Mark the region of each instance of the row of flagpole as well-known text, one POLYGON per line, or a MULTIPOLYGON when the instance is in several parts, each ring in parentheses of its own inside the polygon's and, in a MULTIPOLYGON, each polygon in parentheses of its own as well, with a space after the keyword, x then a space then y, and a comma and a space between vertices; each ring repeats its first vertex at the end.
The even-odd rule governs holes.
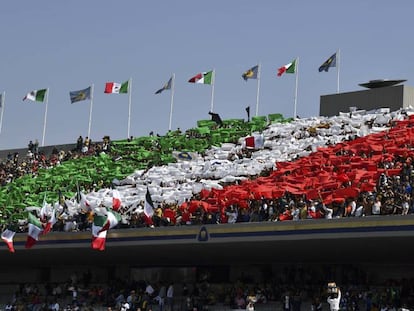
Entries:
MULTIPOLYGON (((112 82, 106 83, 105 93, 128 93, 129 97, 128 104, 128 112, 127 137, 130 138, 132 97, 132 77, 128 81, 121 84, 112 82)), ((94 83, 89 87, 82 90, 70 92, 71 103, 88 99, 90 100, 88 131, 88 137, 91 137, 91 130, 93 103, 94 83)), ((277 76, 280 76, 285 73, 295 73, 294 107, 293 117, 297 117, 297 106, 299 62, 299 56, 290 63, 279 68, 277 76)), ((214 96, 215 74, 215 69, 200 73, 188 80, 189 83, 211 84, 211 99, 210 112, 214 112, 214 96)), ((42 139, 42 146, 44 146, 45 140, 49 92, 49 88, 46 89, 33 91, 27 94, 23 100, 28 99, 35 101, 40 101, 45 102, 45 108, 42 139)), ((256 109, 255 114, 257 117, 259 113, 260 80, 261 68, 260 62, 242 74, 242 78, 246 81, 250 79, 257 79, 256 109)), ((337 93, 339 93, 339 61, 340 53, 339 49, 335 53, 324 62, 319 68, 319 72, 324 71, 328 71, 330 67, 337 67, 337 93)), ((159 94, 165 90, 171 90, 169 125, 168 130, 171 131, 172 127, 172 120, 174 100, 174 94, 175 74, 172 74, 171 78, 162 88, 154 93, 159 94)), ((5 104, 5 92, 3 92, 0 101, 1 108, 0 123, 0 135, 2 130, 2 126, 5 104)))
MULTIPOLYGON (((283 71, 277 76, 281 76, 284 72, 295 73, 295 79, 294 102, 294 109, 293 116, 296 117, 297 115, 297 100, 298 90, 299 56, 294 61, 278 69, 283 71), (292 71, 288 71, 291 66, 293 69, 292 71)), ((260 78, 261 68, 260 62, 255 66, 246 71, 242 76, 246 81, 249 79, 257 79, 257 84, 256 107, 256 111, 255 115, 258 116, 259 106, 260 82, 260 78)), ((340 53, 339 48, 336 53, 335 53, 324 62, 319 68, 319 72, 324 71, 328 71, 330 67, 337 67, 337 93, 339 93, 339 61, 340 53)))
POLYGON ((0 101, 1 110, 0 121, 0 133, 1 135, 2 128, 3 118, 5 103, 5 91, 3 91, 0 101))
POLYGON ((88 128, 88 138, 92 137, 90 136, 91 128, 92 117, 93 101, 93 96, 94 88, 94 84, 92 84, 91 87, 91 92, 90 105, 88 128))

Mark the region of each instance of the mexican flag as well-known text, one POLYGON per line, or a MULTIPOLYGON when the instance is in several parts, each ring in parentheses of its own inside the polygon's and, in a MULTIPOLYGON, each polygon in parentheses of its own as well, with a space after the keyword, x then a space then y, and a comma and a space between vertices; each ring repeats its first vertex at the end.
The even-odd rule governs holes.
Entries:
POLYGON ((92 249, 100 250, 101 251, 105 250, 105 245, 107 233, 107 230, 103 230, 103 228, 106 222, 107 218, 106 216, 96 215, 95 214, 94 219, 92 226, 92 249))
POLYGON ((283 66, 278 69, 278 71, 277 76, 281 76, 285 73, 295 73, 296 71, 296 59, 290 63, 283 66))
POLYGON ((121 93, 123 94, 128 93, 129 89, 129 81, 127 81, 123 83, 110 82, 106 83, 104 93, 114 93, 118 94, 121 93))
POLYGON ((114 189, 113 191, 112 189, 112 208, 114 211, 118 211, 121 206, 122 203, 120 194, 118 190, 114 189))
POLYGON ((4 230, 1 235, 2 240, 6 243, 10 252, 14 253, 15 251, 13 243, 13 239, 15 234, 15 232, 9 229, 4 230))
POLYGON ((108 209, 106 221, 100 231, 101 232, 106 231, 115 227, 116 227, 121 219, 121 217, 119 213, 109 210, 108 209))
POLYGON ((43 89, 39 90, 34 90, 28 93, 23 99, 24 100, 29 100, 33 101, 44 102, 47 90, 48 89, 43 89))
POLYGON ((57 221, 56 216, 56 209, 54 206, 51 212, 51 215, 48 221, 45 226, 43 231, 43 235, 45 235, 50 232, 54 225, 57 221))
POLYGON ((207 84, 212 84, 213 78, 213 71, 208 71, 210 72, 206 72, 200 73, 189 79, 188 82, 192 83, 207 84))
POLYGON ((43 230, 42 229, 42 225, 39 219, 32 214, 30 212, 28 215, 28 234, 25 246, 25 248, 30 248, 38 241, 39 237, 43 230))

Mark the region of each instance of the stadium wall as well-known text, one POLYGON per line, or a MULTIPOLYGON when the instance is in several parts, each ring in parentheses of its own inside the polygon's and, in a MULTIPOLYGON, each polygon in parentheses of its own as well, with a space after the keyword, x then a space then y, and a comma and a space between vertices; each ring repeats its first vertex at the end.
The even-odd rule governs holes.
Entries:
MULTIPOLYGON (((168 267, 225 266, 236 262, 240 265, 287 263, 364 264, 375 264, 413 265, 414 249, 406 247, 414 242, 414 215, 374 216, 357 218, 349 217, 345 218, 278 222, 244 223, 229 225, 179 226, 148 228, 138 228, 110 230, 107 237, 105 251, 91 250, 91 231, 77 232, 52 232, 39 238, 38 242, 30 249, 24 248, 28 233, 17 233, 14 239, 16 253, 8 253, 5 243, 0 254, 0 261, 6 269, 0 270, 0 281, 8 278, 7 273, 20 271, 22 267, 44 271, 32 277, 44 279, 53 278, 53 269, 63 268, 71 270, 76 267, 100 267, 104 269, 111 268, 116 262, 118 267, 126 267, 124 271, 129 271, 129 267, 168 267), (396 256, 403 248, 405 256, 396 256)), ((30 275, 18 273, 20 278, 30 275)))
POLYGON ((352 107, 356 107, 357 110, 366 110, 366 111, 383 108, 388 108, 392 111, 395 111, 401 108, 405 108, 410 106, 414 107, 414 88, 406 85, 400 85, 396 86, 376 88, 365 90, 350 92, 336 94, 322 95, 320 98, 320 116, 335 116, 342 112, 348 113, 352 107))

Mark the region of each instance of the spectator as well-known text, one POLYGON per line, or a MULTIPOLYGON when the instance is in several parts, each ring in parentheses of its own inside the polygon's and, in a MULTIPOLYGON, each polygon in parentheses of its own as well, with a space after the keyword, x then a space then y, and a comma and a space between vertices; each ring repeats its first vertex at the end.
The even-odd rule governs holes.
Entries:
POLYGON ((77 140, 76 149, 77 152, 82 152, 82 148, 84 143, 83 141, 83 137, 80 135, 77 140))
POLYGON ((238 211, 237 210, 232 204, 226 212, 226 215, 228 218, 227 222, 230 224, 232 224, 236 223, 238 215, 238 211))
POLYGON ((380 215, 381 213, 381 205, 382 207, 381 199, 381 195, 377 195, 374 202, 372 206, 372 215, 380 215))
POLYGON ((159 289, 158 294, 155 298, 155 299, 158 303, 159 311, 163 311, 165 303, 166 292, 166 288, 165 285, 161 285, 161 287, 159 289))
POLYGON ((254 305, 255 304, 251 301, 248 301, 246 308, 246 311, 253 311, 255 310, 254 305))
POLYGON ((341 292, 340 288, 337 288, 337 292, 336 293, 332 293, 328 296, 327 301, 329 305, 330 309, 330 311, 339 311, 340 307, 341 297, 341 292))
POLYGON ((289 292, 287 291, 282 297, 281 301, 282 303, 282 310, 285 311, 290 311, 291 309, 291 297, 289 292))
POLYGON ((166 296, 166 311, 173 311, 174 309, 174 284, 172 283, 170 283, 167 289, 166 296))
POLYGON ((130 307, 129 303, 125 301, 121 304, 120 311, 129 311, 130 307))
POLYGON ((28 144, 28 151, 32 152, 33 154, 34 150, 34 145, 31 139, 28 144))
POLYGON ((51 304, 50 309, 52 311, 59 311, 60 307, 59 302, 58 304, 58 300, 55 299, 53 303, 51 304))

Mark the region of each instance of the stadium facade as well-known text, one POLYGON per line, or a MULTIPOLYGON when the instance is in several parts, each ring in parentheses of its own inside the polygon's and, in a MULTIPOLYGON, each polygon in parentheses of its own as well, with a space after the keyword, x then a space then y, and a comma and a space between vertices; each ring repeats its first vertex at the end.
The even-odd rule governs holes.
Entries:
MULTIPOLYGON (((103 283, 115 275, 121 277, 142 276, 142 271, 159 271, 171 269, 177 272, 162 277, 169 279, 179 272, 188 277, 193 271, 207 268, 212 271, 220 271, 219 280, 234 281, 247 271, 267 268, 276 271, 285 265, 306 266, 316 268, 323 266, 355 265, 368 272, 370 280, 381 281, 397 276, 414 277, 414 250, 410 246, 414 240, 414 215, 372 216, 359 218, 315 219, 281 222, 245 223, 217 225, 159 227, 109 230, 104 251, 92 250, 91 245, 91 232, 54 232, 42 237, 30 250, 25 248, 27 233, 16 234, 14 241, 16 252, 10 253, 4 249, 0 254, 0 261, 3 267, 0 271, 1 286, 12 283, 53 282, 62 282, 68 278, 70 272, 91 270, 103 283)), ((260 281, 267 276, 257 273, 253 277, 254 281, 260 281)))
MULTIPOLYGON (((370 88, 364 90, 324 95, 320 96, 320 116, 332 116, 339 115, 339 113, 349 113, 352 109, 369 111, 377 109, 386 108, 391 111, 395 111, 401 108, 414 107, 414 88, 406 85, 384 86, 387 85, 387 80, 377 80, 361 85, 370 88)), ((404 81, 402 80, 392 80, 395 81, 404 81)))

